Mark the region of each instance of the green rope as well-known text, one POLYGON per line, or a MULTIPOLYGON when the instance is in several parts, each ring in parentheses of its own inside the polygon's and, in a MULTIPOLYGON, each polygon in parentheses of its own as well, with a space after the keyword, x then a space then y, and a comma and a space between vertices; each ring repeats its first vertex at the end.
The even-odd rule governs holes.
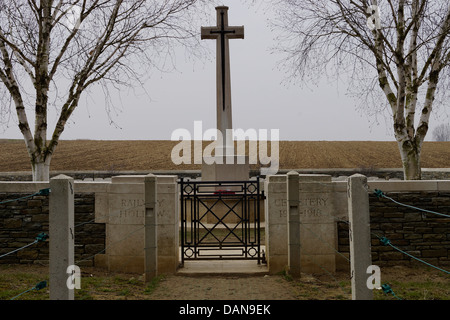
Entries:
POLYGON ((434 268, 445 273, 450 274, 450 272, 446 270, 440 268, 424 261, 405 252, 396 247, 391 244, 389 245, 398 251, 406 255, 407 255, 412 258, 429 266, 434 268))
POLYGON ((403 300, 397 296, 392 289, 388 284, 383 284, 382 287, 383 292, 386 294, 391 294, 399 300, 403 300))
POLYGON ((376 189, 375 192, 375 194, 378 198, 379 199, 382 197, 387 199, 399 205, 414 209, 415 210, 417 210, 425 212, 442 216, 450 218, 450 215, 448 215, 425 209, 420 208, 413 206, 401 203, 387 196, 380 190, 376 189))
POLYGON ((350 259, 343 254, 337 250, 336 250, 334 246, 331 245, 327 242, 321 238, 321 236, 316 233, 310 229, 311 228, 306 227, 304 223, 300 223, 300 225, 308 231, 310 232, 318 239, 323 243, 333 250, 338 254, 348 261, 349 263, 350 261, 350 259))
POLYGON ((380 242, 384 245, 390 245, 390 240, 385 237, 382 237, 380 240, 380 242))
POLYGON ((0 258, 2 258, 6 256, 16 252, 24 249, 39 242, 42 242, 48 239, 48 235, 44 233, 40 233, 33 242, 26 245, 20 248, 14 250, 8 253, 1 255, 0 258))
POLYGON ((33 290, 39 291, 47 286, 47 282, 45 281, 41 281, 32 288, 21 293, 10 299, 11 300, 13 300, 22 295, 33 290))
POLYGON ((50 188, 45 188, 47 189, 43 189, 38 192, 39 195, 44 196, 48 196, 50 194, 51 190, 50 188))
POLYGON ((50 194, 50 190, 48 187, 47 189, 43 189, 31 195, 26 196, 10 200, 7 200, 0 202, 0 206, 2 204, 4 204, 17 201, 26 199, 31 198, 35 196, 47 196, 50 194))
POLYGON ((414 259, 427 265, 445 273, 450 274, 450 272, 446 270, 440 268, 422 260, 402 250, 391 244, 390 240, 385 237, 384 237, 380 239, 380 242, 384 245, 388 245, 395 249, 396 250, 414 259))
POLYGON ((36 240, 35 241, 24 246, 20 248, 14 250, 5 254, 1 255, 0 258, 2 258, 6 256, 16 252, 24 249, 30 246, 35 244, 36 243, 40 241, 36 240))
POLYGON ((102 253, 112 246, 125 240, 137 232, 145 228, 145 225, 129 233, 122 238, 115 242, 110 244, 103 249, 97 253, 89 257, 76 261, 75 264, 77 264, 81 262, 88 261, 97 255, 102 253))
POLYGON ((374 191, 375 194, 378 198, 379 199, 384 196, 384 194, 381 190, 375 189, 375 193, 374 191))
POLYGON ((85 222, 80 223, 74 226, 75 228, 88 224, 95 222, 95 219, 85 222))
POLYGON ((311 256, 305 256, 308 260, 317 266, 324 271, 335 281, 336 285, 340 287, 342 291, 346 294, 348 294, 348 293, 344 287, 344 286, 340 284, 338 280, 334 277, 332 273, 325 268, 323 267, 311 258, 309 257, 311 256))
POLYGON ((39 234, 36 238, 36 239, 38 242, 42 242, 49 238, 50 237, 46 234, 42 232, 42 233, 39 234))

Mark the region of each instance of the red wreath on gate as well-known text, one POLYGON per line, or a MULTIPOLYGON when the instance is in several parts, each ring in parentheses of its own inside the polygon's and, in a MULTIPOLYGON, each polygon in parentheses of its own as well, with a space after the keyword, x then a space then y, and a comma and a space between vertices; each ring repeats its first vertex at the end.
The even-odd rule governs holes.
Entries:
POLYGON ((214 194, 219 195, 227 194, 231 194, 234 195, 235 193, 234 191, 226 190, 218 190, 214 192, 214 194))

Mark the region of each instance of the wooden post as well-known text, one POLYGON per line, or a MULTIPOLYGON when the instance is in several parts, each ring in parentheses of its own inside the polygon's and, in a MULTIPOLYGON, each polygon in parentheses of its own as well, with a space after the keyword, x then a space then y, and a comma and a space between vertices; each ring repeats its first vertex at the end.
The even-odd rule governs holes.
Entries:
POLYGON ((367 273, 368 267, 372 265, 371 252, 371 241, 370 222, 369 201, 367 187, 367 178, 359 174, 351 176, 348 180, 348 207, 350 228, 349 232, 350 246, 351 279, 352 293, 352 300, 373 300, 373 291, 367 287, 367 273))
POLYGON ((144 183, 145 185, 145 232, 144 239, 145 237, 145 282, 151 281, 158 273, 158 259, 157 236, 157 176, 150 174, 145 177, 144 183))
POLYGON ((74 182, 72 178, 61 175, 50 180, 49 215, 49 271, 50 273, 49 278, 50 300, 74 300, 74 289, 68 286, 69 275, 67 274, 68 268, 74 266, 74 182))
POLYGON ((294 277, 300 277, 301 273, 300 260, 300 225, 299 202, 299 173, 292 171, 287 174, 287 183, 288 221, 288 260, 289 274, 294 277))

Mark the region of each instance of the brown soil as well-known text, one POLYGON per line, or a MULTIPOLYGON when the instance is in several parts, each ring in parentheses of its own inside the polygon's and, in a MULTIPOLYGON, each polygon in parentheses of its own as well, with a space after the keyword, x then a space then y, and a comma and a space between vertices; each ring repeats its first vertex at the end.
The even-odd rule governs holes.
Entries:
MULTIPOLYGON (((139 171, 162 170, 191 170, 200 169, 199 165, 186 165, 176 166, 171 160, 171 150, 179 142, 165 141, 111 141, 75 140, 73 141, 60 141, 53 157, 51 169, 57 171, 139 171)), ((396 142, 360 141, 280 141, 280 169, 323 168, 401 168, 401 161, 396 142)), ((23 140, 0 140, 0 172, 30 171, 30 162, 23 140)), ((422 149, 421 162, 423 168, 450 168, 450 142, 425 142, 422 149)))

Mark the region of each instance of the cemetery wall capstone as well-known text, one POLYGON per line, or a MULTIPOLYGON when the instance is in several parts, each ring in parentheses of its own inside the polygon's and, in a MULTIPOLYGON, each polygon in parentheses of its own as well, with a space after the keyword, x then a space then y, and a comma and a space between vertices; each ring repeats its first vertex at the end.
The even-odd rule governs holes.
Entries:
MULTIPOLYGON (((345 179, 350 176, 357 173, 365 175, 368 177, 375 177, 387 180, 398 179, 403 179, 403 171, 399 168, 332 168, 330 169, 294 169, 301 174, 322 174, 329 175, 335 178, 345 179)), ((69 176, 77 180, 93 181, 98 179, 103 180, 108 180, 115 176, 130 175, 145 175, 149 172, 133 171, 53 171, 49 174, 53 177, 62 174, 69 176)), ((422 180, 450 180, 450 168, 422 168, 422 180)), ((31 172, 0 172, 0 181, 32 181, 32 177, 31 172)), ((177 175, 178 177, 191 178, 195 179, 201 177, 201 170, 177 170, 175 171, 169 170, 167 171, 151 171, 157 175, 177 175)), ((255 169, 250 169, 250 176, 256 176, 261 173, 255 169)), ((279 169, 278 174, 285 174, 294 170, 286 169, 279 169)))

